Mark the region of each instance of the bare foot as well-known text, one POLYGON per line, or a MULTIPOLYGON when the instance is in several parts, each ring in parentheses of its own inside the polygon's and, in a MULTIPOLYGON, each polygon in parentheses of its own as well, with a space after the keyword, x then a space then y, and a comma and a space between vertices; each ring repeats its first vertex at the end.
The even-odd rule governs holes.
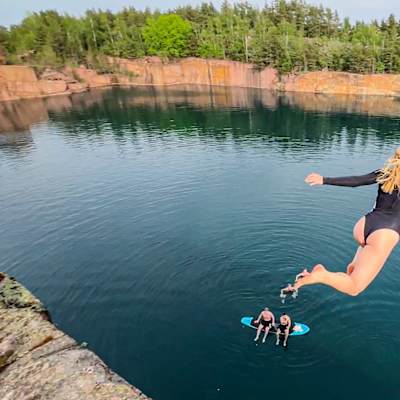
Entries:
POLYGON ((295 282, 296 282, 300 279, 304 278, 306 276, 310 275, 310 274, 306 268, 302 271, 302 272, 297 275, 296 274, 295 282))
POLYGON ((320 283, 323 276, 326 272, 325 268, 322 264, 318 264, 313 268, 312 272, 300 279, 294 284, 294 288, 297 290, 303 286, 308 285, 319 283, 320 283))
POLYGON ((295 289, 293 285, 289 284, 285 287, 286 288, 281 289, 281 295, 286 295, 295 291, 295 289))

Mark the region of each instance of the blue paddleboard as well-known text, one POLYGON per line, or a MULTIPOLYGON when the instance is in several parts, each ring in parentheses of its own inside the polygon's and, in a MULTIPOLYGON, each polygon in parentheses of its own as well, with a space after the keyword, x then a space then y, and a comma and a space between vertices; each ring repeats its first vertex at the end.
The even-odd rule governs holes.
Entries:
MULTIPOLYGON (((306 324, 300 323, 295 322, 294 325, 293 329, 290 334, 289 336, 299 336, 307 334, 310 330, 310 329, 306 324)), ((257 329, 257 326, 253 325, 254 318, 252 317, 244 317, 241 319, 241 323, 245 326, 247 326, 254 329, 257 329)), ((270 332, 276 332, 275 328, 271 328, 270 332)))

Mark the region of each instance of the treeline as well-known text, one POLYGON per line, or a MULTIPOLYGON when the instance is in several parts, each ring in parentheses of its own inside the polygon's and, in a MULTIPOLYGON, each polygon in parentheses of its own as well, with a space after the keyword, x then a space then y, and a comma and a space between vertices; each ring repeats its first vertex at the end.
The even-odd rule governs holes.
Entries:
POLYGON ((134 58, 150 55, 177 58, 189 56, 235 60, 278 68, 281 72, 319 70, 323 69, 367 73, 400 72, 400 22, 392 15, 382 21, 350 23, 349 19, 341 20, 336 12, 324 7, 309 5, 300 0, 277 0, 260 9, 246 3, 231 5, 226 1, 219 10, 208 2, 196 7, 191 6, 179 7, 171 11, 165 12, 127 8, 119 12, 89 10, 80 18, 51 11, 31 14, 20 23, 9 28, 0 27, 0 49, 9 64, 25 62, 40 65, 86 64, 93 67, 105 55, 134 58))

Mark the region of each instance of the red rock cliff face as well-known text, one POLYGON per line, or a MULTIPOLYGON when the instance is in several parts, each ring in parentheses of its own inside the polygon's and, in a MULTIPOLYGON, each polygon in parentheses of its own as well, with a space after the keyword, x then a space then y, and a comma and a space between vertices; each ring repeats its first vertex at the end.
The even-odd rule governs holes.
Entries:
POLYGON ((266 68, 262 70, 256 69, 253 65, 239 62, 219 60, 209 60, 194 58, 188 58, 172 63, 163 63, 156 57, 138 60, 114 59, 109 59, 123 70, 128 71, 133 76, 130 80, 132 83, 145 85, 162 85, 185 84, 203 85, 230 86, 267 89, 274 90, 279 82, 279 76, 277 70, 270 68, 266 68))
POLYGON ((396 96, 400 95, 400 75, 388 74, 380 74, 368 75, 354 74, 339 72, 323 72, 313 72, 296 75, 291 75, 282 77, 281 86, 282 90, 289 92, 304 92, 334 94, 357 95, 385 95, 396 96))
POLYGON ((268 68, 260 70, 250 64, 220 60, 208 60, 193 58, 183 59, 175 62, 163 63, 158 57, 149 57, 138 60, 129 60, 117 58, 109 58, 109 62, 121 72, 113 74, 99 74, 95 71, 82 67, 72 69, 66 67, 63 73, 50 74, 42 79, 38 79, 32 68, 25 66, 12 66, 0 65, 0 101, 60 94, 68 94, 83 91, 89 88, 114 85, 174 85, 178 84, 252 88, 290 92, 301 92, 352 95, 381 95, 396 96, 400 95, 400 75, 381 74, 377 75, 364 75, 336 72, 314 72, 283 76, 279 76, 278 71, 268 68))
POLYGON ((0 65, 0 100, 11 100, 20 98, 40 96, 40 90, 38 85, 37 78, 32 68, 24 66, 12 66, 0 65))
POLYGON ((81 91, 86 89, 86 85, 77 83, 77 82, 66 75, 62 74, 62 77, 57 79, 38 79, 34 69, 28 66, 4 65, 0 65, 0 101, 40 97, 61 94, 69 94, 75 92, 81 91))
POLYGON ((279 76, 278 71, 272 68, 258 69, 252 65, 233 61, 213 60, 208 60, 193 58, 184 59, 174 63, 162 63, 158 57, 151 57, 139 60, 111 59, 121 70, 127 71, 134 76, 129 79, 119 78, 120 83, 143 85, 162 85, 185 84, 256 88, 260 89, 277 90, 288 92, 299 92, 356 95, 385 95, 396 96, 400 94, 400 75, 386 74, 363 75, 340 72, 333 72, 325 71, 279 76))

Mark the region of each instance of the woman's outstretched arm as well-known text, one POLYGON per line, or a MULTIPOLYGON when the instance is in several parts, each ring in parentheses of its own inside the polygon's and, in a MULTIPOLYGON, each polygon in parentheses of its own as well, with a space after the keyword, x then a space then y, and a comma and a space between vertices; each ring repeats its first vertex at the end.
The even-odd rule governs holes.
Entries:
POLYGON ((367 174, 359 176, 335 177, 324 177, 318 174, 314 173, 310 174, 305 178, 305 182, 312 186, 317 185, 330 185, 350 187, 357 187, 359 186, 375 184, 379 173, 379 171, 377 170, 367 174))

